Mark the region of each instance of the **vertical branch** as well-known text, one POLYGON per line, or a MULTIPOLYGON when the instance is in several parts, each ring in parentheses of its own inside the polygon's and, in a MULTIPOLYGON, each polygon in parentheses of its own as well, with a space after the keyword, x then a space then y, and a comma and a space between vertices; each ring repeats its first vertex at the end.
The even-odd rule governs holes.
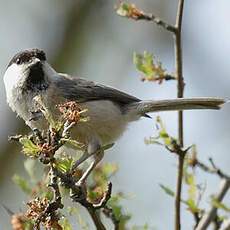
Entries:
MULTIPOLYGON (((177 16, 176 21, 176 26, 175 24, 176 29, 175 36, 175 61, 176 75, 178 80, 177 89, 177 97, 179 98, 183 98, 184 92, 184 85, 183 70, 182 51, 181 33, 182 27, 182 20, 183 12, 184 0, 179 0, 177 16)), ((183 112, 181 111, 179 111, 178 118, 179 118, 178 123, 178 137, 181 147, 183 147, 183 112)))
MULTIPOLYGON (((152 14, 148 14, 136 8, 134 4, 126 4, 121 2, 120 8, 118 6, 117 13, 121 16, 127 17, 136 20, 142 20, 151 21, 173 34, 175 39, 174 48, 175 46, 175 68, 177 81, 177 98, 183 98, 184 94, 184 84, 183 71, 182 48, 182 43, 181 39, 182 23, 184 4, 184 0, 178 0, 178 7, 177 11, 176 22, 174 26, 171 25, 165 22, 161 19, 152 14)), ((178 166, 177 184, 176 188, 175 205, 175 229, 180 230, 180 211, 181 195, 183 174, 184 156, 185 158, 186 151, 178 151, 177 154, 179 159, 178 166)), ((183 137, 183 112, 179 110, 178 115, 178 144, 181 150, 182 150, 184 144, 183 137)))
MULTIPOLYGON (((179 98, 183 98, 184 92, 184 83, 183 72, 182 51, 181 33, 182 27, 182 20, 183 14, 184 0, 179 0, 177 14, 175 27, 176 29, 174 34, 175 36, 175 61, 176 75, 178 80, 177 89, 177 97, 179 98)), ((180 216, 181 202, 180 204, 181 197, 182 183, 183 175, 184 155, 186 154, 180 154, 179 156, 177 182, 176 190, 175 203, 175 228, 176 230, 180 230, 181 228, 180 220, 180 216)), ((179 144, 182 148, 184 143, 183 138, 183 112, 179 110, 178 115, 178 136, 179 144)))

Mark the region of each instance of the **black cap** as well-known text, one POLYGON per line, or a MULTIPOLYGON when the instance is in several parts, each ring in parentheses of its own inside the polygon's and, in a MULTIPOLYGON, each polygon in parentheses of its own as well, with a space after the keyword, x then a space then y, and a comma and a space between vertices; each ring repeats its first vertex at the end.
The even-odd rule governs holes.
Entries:
POLYGON ((43 51, 39 49, 35 48, 33 49, 29 49, 22 51, 18 53, 12 58, 7 67, 7 68, 14 63, 18 64, 18 65, 29 62, 31 59, 35 57, 41 60, 41 61, 45 61, 46 60, 46 56, 44 51, 43 51))

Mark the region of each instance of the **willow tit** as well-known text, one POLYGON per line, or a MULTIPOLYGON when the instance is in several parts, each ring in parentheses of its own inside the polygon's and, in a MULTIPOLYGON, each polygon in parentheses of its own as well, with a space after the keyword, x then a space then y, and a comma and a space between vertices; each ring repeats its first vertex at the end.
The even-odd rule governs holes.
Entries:
POLYGON ((41 50, 37 49, 27 49, 15 55, 10 62, 4 75, 4 80, 8 104, 14 112, 25 121, 25 123, 33 129, 35 128, 42 129, 45 127, 45 119, 41 117, 37 120, 31 120, 31 111, 36 111, 36 104, 33 99, 35 96, 40 95, 46 100, 46 104, 51 113, 57 116, 58 112, 55 106, 65 101, 77 101, 83 109, 87 109, 87 113, 90 121, 77 124, 73 131, 75 138, 86 145, 88 149, 88 153, 92 153, 98 150, 102 145, 112 143, 120 137, 130 122, 135 121, 143 117, 148 117, 147 113, 162 111, 179 110, 208 109, 220 109, 221 105, 225 103, 224 99, 216 98, 196 98, 182 99, 154 100, 144 101, 113 88, 82 79, 73 77, 69 75, 56 72, 47 62, 45 53, 41 50))

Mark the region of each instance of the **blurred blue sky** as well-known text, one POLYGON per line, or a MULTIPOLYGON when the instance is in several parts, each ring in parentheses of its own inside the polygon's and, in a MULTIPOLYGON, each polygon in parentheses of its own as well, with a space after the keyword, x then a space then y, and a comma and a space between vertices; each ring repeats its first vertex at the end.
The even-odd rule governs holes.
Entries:
MULTIPOLYGON (((55 59, 62 48, 71 53, 63 65, 53 66, 60 72, 65 72, 83 77, 118 88, 143 99, 172 98, 176 97, 176 83, 168 82, 161 85, 141 82, 139 76, 132 62, 132 56, 134 51, 141 53, 146 50, 153 53, 162 61, 169 72, 174 72, 173 45, 172 35, 151 23, 133 21, 118 17, 114 11, 115 1, 95 0, 86 8, 84 15, 68 27, 69 15, 74 8, 79 16, 85 3, 81 0, 77 1, 71 0, 34 1, 36 0, 6 1, 0 0, 2 6, 0 10, 0 72, 2 76, 11 57, 18 51, 26 48, 35 47, 44 49, 51 63, 55 59), (63 43, 67 29, 73 32, 71 42, 65 46, 63 43)), ((175 156, 171 155, 159 146, 146 146, 143 139, 154 133, 155 113, 152 120, 146 119, 133 123, 112 150, 107 151, 104 161, 118 162, 119 171, 112 181, 114 190, 121 191, 134 195, 124 202, 128 212, 133 213, 132 223, 140 225, 146 223, 159 229, 171 229, 173 225, 173 209, 174 201, 162 192, 158 184, 162 183, 174 188, 176 179, 176 163, 175 156)), ((230 40, 229 12, 230 4, 228 0, 194 0, 185 2, 183 29, 184 73, 186 83, 185 96, 218 96, 230 98, 230 70, 229 66, 230 40)), ((230 174, 229 140, 230 136, 230 105, 227 104, 221 111, 203 111, 185 112, 185 145, 196 144, 200 158, 205 161, 211 156, 221 168, 230 174)), ((5 170, 10 170, 0 181, 0 202, 15 211, 22 207, 23 196, 10 179, 15 172, 20 173, 23 167, 22 158, 15 155, 15 162, 10 157, 5 170)), ((137 0, 132 2, 147 12, 152 12, 169 22, 174 23, 177 5, 177 0, 137 0)), ((2 146, 7 144, 7 137, 14 132, 18 121, 8 107, 6 103, 3 81, 0 85, 0 141, 2 146)), ((170 133, 176 135, 177 129, 177 112, 166 112, 160 114, 170 133)), ((218 179, 199 172, 197 179, 201 182, 207 181, 207 195, 215 192, 218 186, 218 179)), ((193 219, 183 206, 182 229, 191 229, 193 219)), ((11 229, 9 225, 9 216, 0 208, 0 224, 3 230, 11 229)), ((206 197, 203 204, 207 207, 209 199, 206 197)), ((12 154, 11 152, 5 153, 0 154, 12 154)))

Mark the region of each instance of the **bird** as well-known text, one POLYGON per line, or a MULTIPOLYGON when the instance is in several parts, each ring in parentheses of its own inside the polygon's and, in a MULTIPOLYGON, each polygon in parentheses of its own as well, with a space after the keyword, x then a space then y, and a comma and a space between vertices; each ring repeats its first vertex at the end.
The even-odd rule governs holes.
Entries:
MULTIPOLYGON (((4 82, 7 100, 10 107, 31 129, 36 129, 43 130, 47 122, 42 116, 37 119, 31 119, 31 113, 37 110, 34 98, 39 95, 42 96, 50 113, 57 117, 59 112, 55 106, 67 101, 76 101, 82 108, 87 110, 87 115, 90 119, 86 122, 82 122, 76 125, 73 129, 72 134, 74 138, 85 145, 86 149, 85 153, 76 165, 77 166, 94 153, 100 150, 103 145, 114 143, 125 131, 129 123, 139 120, 142 117, 150 117, 148 113, 164 111, 179 110, 210 109, 220 109, 225 102, 222 98, 211 97, 201 98, 183 98, 160 100, 143 100, 114 88, 93 82, 88 80, 57 72, 51 66, 48 62, 44 51, 37 48, 33 48, 24 50, 14 55, 7 67, 4 76, 4 82)), ((100 153, 95 157, 95 161, 89 171, 102 159, 104 153, 100 153)))

